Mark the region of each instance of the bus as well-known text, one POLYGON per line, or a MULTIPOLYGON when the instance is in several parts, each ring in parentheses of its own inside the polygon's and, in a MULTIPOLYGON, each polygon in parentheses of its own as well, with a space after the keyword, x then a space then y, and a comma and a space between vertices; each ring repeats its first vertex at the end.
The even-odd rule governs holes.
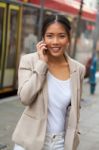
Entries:
MULTIPOLYGON (((18 1, 6 0, 7 1, 0 0, 0 98, 13 94, 16 94, 17 90, 18 83, 17 80, 17 75, 18 67, 21 56, 28 53, 32 53, 36 51, 36 47, 35 46, 38 40, 39 19, 40 15, 40 5, 32 3, 18 1)), ((93 41, 92 37, 95 24, 95 15, 94 17, 90 19, 86 18, 85 17, 81 19, 81 22, 79 35, 77 40, 77 44, 76 59, 77 59, 83 63, 85 63, 91 55, 92 53, 92 47, 93 41)), ((44 8, 44 17, 45 17, 54 13, 59 14, 57 13, 66 15, 71 22, 72 24, 72 44, 73 42, 75 37, 75 33, 77 21, 77 11, 76 14, 75 14, 68 12, 56 9, 49 8, 49 6, 45 7, 44 8)), ((73 46, 71 46, 71 49, 73 49, 73 46)))

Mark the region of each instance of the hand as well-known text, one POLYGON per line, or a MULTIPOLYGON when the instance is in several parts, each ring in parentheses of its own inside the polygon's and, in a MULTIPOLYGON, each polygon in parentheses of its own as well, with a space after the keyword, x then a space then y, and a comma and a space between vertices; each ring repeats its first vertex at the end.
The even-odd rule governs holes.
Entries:
POLYGON ((46 62, 48 62, 47 50, 46 43, 45 45, 44 41, 39 41, 41 42, 38 42, 36 46, 38 54, 40 59, 46 62))

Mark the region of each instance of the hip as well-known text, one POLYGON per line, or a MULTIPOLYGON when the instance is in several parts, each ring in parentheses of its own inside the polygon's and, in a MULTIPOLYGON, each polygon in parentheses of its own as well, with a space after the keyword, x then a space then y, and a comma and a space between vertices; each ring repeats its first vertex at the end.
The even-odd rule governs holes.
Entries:
POLYGON ((65 134, 66 133, 62 132, 57 134, 55 133, 47 133, 45 139, 43 150, 64 150, 64 140, 65 134))
MULTIPOLYGON (((63 132, 59 133, 58 134, 56 133, 48 133, 46 134, 44 143, 43 148, 42 150, 64 150, 64 141, 65 133, 63 132)), ((15 144, 14 149, 15 150, 27 150, 19 145, 15 144)))

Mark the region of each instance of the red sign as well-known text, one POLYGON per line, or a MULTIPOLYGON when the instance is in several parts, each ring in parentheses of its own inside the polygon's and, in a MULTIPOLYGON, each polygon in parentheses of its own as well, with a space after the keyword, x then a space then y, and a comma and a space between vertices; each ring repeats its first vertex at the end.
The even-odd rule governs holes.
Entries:
MULTIPOLYGON (((59 1, 59 0, 45 0, 44 7, 47 8, 59 11, 65 12, 69 14, 76 15, 77 16, 79 12, 79 8, 76 8, 74 7, 70 4, 66 3, 66 0, 61 0, 61 4, 59 1)), ((91 13, 87 11, 83 11, 82 16, 84 18, 88 20, 95 21, 96 19, 96 13, 95 12, 91 13)), ((28 0, 28 2, 29 2, 36 5, 40 6, 40 0, 28 0)), ((81 0, 74 0, 74 2, 79 2, 80 4, 81 0)), ((24 0, 20 0, 22 1, 24 0)))
POLYGON ((80 0, 73 0, 80 3, 82 1, 80 0))

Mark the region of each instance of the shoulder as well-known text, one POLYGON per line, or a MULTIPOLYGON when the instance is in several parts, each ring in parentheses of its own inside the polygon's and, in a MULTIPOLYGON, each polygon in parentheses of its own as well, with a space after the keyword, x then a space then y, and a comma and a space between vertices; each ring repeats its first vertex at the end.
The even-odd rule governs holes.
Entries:
POLYGON ((24 60, 28 60, 35 59, 36 58, 37 60, 38 56, 37 52, 35 52, 33 53, 25 54, 21 56, 21 59, 24 60))
POLYGON ((32 70, 33 72, 33 68, 36 72, 42 72, 43 69, 43 73, 46 72, 47 67, 47 63, 43 62, 45 61, 40 60, 37 52, 33 52, 35 53, 26 54, 22 56, 20 61, 19 68, 19 69, 32 70))
POLYGON ((20 61, 23 62, 27 62, 25 63, 30 62, 32 61, 32 63, 34 59, 34 61, 38 59, 39 59, 38 56, 37 52, 33 52, 35 53, 26 54, 22 55, 20 61))
POLYGON ((70 59, 72 63, 75 67, 76 69, 79 73, 82 79, 83 78, 84 78, 86 70, 85 66, 81 63, 76 60, 75 60, 71 58, 70 59))
POLYGON ((81 70, 84 71, 85 70, 85 66, 81 63, 76 60, 72 59, 73 63, 75 63, 76 67, 81 70))
POLYGON ((33 53, 27 54, 22 55, 20 59, 20 63, 19 67, 20 67, 24 66, 25 68, 33 66, 34 63, 39 59, 38 56, 37 52, 33 53))
POLYGON ((75 69, 78 70, 78 69, 81 70, 85 70, 85 66, 76 60, 72 58, 68 55, 66 54, 67 59, 72 69, 75 70, 75 69))

